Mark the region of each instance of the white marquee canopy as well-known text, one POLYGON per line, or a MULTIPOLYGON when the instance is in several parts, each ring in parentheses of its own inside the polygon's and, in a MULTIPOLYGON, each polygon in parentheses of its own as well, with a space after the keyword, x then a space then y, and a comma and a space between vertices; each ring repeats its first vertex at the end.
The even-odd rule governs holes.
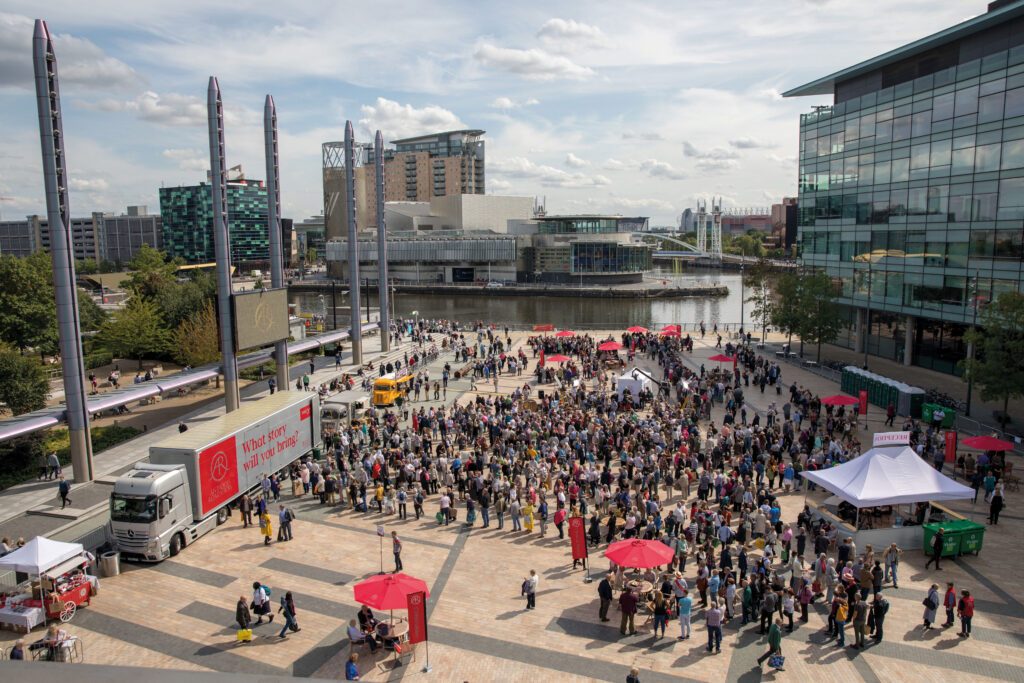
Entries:
POLYGON ((79 543, 68 543, 51 540, 41 536, 37 536, 22 547, 0 558, 0 571, 16 571, 36 575, 42 574, 68 560, 83 553, 83 546, 79 543))
POLYGON ((831 492, 843 500, 859 508, 933 501, 968 499, 975 497, 973 490, 940 473, 918 456, 911 447, 875 448, 848 462, 828 469, 800 472, 801 476, 831 492))

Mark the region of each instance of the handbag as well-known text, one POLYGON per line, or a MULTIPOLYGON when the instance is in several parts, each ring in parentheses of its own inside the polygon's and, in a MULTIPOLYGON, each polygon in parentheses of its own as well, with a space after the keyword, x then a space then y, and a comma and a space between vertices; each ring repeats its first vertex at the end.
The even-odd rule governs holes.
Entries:
POLYGON ((785 658, 782 654, 773 654, 768 660, 768 664, 771 668, 780 669, 784 666, 785 658))
POLYGON ((253 635, 252 629, 239 629, 237 632, 237 642, 251 642, 253 635))

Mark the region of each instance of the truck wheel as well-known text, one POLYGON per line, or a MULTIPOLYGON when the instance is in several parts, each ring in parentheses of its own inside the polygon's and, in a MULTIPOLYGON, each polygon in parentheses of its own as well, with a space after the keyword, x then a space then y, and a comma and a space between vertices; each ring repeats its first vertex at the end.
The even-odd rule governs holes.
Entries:
POLYGON ((217 512, 216 522, 218 526, 224 523, 228 518, 228 512, 227 508, 220 508, 217 512))
POLYGON ((183 546, 182 538, 180 534, 175 534, 172 538, 170 542, 169 547, 170 556, 175 556, 180 553, 183 546))

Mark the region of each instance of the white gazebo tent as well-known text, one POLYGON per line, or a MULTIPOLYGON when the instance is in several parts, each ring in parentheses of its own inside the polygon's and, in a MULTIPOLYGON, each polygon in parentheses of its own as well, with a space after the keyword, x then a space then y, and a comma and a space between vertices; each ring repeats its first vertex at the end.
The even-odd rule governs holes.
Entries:
POLYGON ((22 547, 0 558, 0 570, 5 570, 20 572, 32 575, 41 575, 69 560, 82 555, 84 551, 82 544, 78 543, 68 543, 51 540, 41 536, 37 536, 22 547))
POLYGON ((632 397, 636 399, 641 391, 649 388, 653 380, 649 373, 641 369, 635 367, 621 374, 615 381, 615 386, 614 393, 620 401, 624 390, 628 389, 632 397))

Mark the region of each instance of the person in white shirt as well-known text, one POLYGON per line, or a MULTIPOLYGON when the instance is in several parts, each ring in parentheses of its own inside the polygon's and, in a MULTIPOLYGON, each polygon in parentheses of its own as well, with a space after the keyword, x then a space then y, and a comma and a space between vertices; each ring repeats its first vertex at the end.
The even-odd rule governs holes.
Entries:
POLYGON ((539 578, 535 570, 531 569, 530 574, 524 581, 523 589, 527 598, 527 605, 526 609, 535 609, 536 605, 536 592, 539 581, 539 578))
POLYGON ((273 623, 274 615, 271 610, 270 602, 265 590, 259 582, 253 582, 253 593, 252 600, 254 613, 258 615, 258 619, 255 625, 261 625, 264 614, 269 615, 269 622, 273 623))

